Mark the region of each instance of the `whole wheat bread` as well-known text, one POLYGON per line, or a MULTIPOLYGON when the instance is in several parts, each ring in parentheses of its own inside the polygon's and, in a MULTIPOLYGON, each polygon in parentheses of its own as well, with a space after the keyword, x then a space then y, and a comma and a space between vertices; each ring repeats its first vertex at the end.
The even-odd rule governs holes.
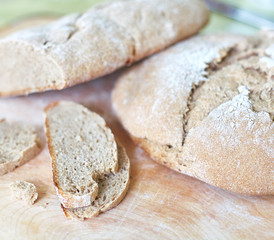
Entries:
POLYGON ((156 52, 172 44, 198 32, 208 21, 209 13, 204 4, 201 0, 116 0, 96 7, 82 14, 72 14, 47 25, 17 32, 0 40, 0 96, 6 96, 24 94, 51 89, 60 89, 93 79, 112 72, 117 69, 156 52))
POLYGON ((14 197, 17 199, 22 200, 29 204, 29 205, 33 205, 36 200, 37 200, 38 196, 37 190, 35 185, 26 181, 14 181, 10 186, 10 188, 14 197))
POLYGON ((52 160, 53 179, 59 199, 64 207, 69 208, 84 207, 92 204, 96 197, 98 192, 98 179, 102 178, 105 174, 113 174, 117 172, 118 165, 117 150, 117 146, 113 135, 109 128, 107 128, 104 119, 81 105, 71 102, 64 102, 56 102, 50 105, 45 109, 46 117, 45 124, 49 150, 52 160))
POLYGON ((274 74, 274 36, 273 31, 267 31, 251 37, 230 34, 224 35, 217 34, 194 37, 173 46, 132 67, 118 80, 112 95, 113 106, 118 116, 126 129, 140 146, 147 151, 153 159, 179 172, 193 176, 213 185, 232 191, 247 194, 274 194, 273 180, 274 176, 273 146, 274 126, 273 122, 274 116, 273 78, 274 74))
POLYGON ((40 150, 39 148, 38 137, 35 130, 32 126, 24 124, 16 123, 10 123, 4 120, 0 120, 0 175, 5 174, 13 170, 17 167, 25 163, 33 158, 40 150))
POLYGON ((119 204, 124 197, 127 191, 129 186, 130 170, 130 163, 124 148, 118 145, 118 157, 119 163, 118 170, 116 174, 112 174, 106 175, 99 179, 98 184, 99 188, 97 197, 91 205, 86 207, 81 208, 69 209, 63 207, 63 210, 67 218, 74 218, 82 220, 86 218, 90 218, 96 216, 101 213, 113 208, 119 204))

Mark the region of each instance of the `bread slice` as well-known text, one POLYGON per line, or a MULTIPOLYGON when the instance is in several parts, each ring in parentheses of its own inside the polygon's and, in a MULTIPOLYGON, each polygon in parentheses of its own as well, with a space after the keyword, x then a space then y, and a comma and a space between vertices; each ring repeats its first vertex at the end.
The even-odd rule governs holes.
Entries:
POLYGON ((24 181, 16 181, 10 185, 10 188, 12 192, 14 197, 17 199, 22 200, 29 204, 29 205, 33 205, 36 200, 37 200, 38 196, 37 190, 35 185, 31 183, 24 181))
POLYGON ((0 96, 7 96, 25 94, 53 89, 60 89, 93 79, 106 74, 156 52, 172 44, 198 32, 208 21, 209 12, 202 0, 118 0, 108 2, 81 14, 76 13, 64 17, 57 21, 46 25, 17 32, 0 40, 0 96))
POLYGON ((25 163, 34 157, 40 150, 39 148, 38 137, 33 127, 29 125, 17 123, 10 123, 4 120, 0 120, 0 175, 3 175, 13 170, 17 167, 25 163))
POLYGON ((111 174, 103 176, 103 178, 99 180, 98 185, 99 187, 98 194, 94 202, 90 206, 81 208, 71 209, 63 208, 64 214, 65 212, 66 217, 71 218, 83 220, 86 218, 90 218, 96 216, 101 213, 113 208, 119 204, 125 196, 129 186, 130 172, 130 163, 124 148, 118 145, 118 155, 119 163, 118 172, 115 174, 111 174))
POLYGON ((107 126, 103 118, 79 104, 61 101, 62 102, 56 102, 50 105, 45 109, 46 117, 45 124, 49 150, 52 160, 53 179, 59 199, 64 207, 69 208, 84 207, 92 204, 96 197, 98 192, 98 179, 107 174, 116 173, 118 168, 117 147, 113 134, 107 126))

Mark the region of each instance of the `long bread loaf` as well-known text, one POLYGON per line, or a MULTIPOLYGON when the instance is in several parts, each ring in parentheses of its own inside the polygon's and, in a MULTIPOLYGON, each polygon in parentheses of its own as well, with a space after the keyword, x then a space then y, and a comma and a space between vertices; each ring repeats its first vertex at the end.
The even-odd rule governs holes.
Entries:
POLYGON ((172 44, 198 32, 200 28, 204 26, 208 20, 208 11, 202 1, 198 0, 117 0, 98 6, 82 14, 73 14, 47 25, 17 32, 0 40, 0 96, 7 96, 25 94, 53 89, 60 89, 93 79, 112 72, 117 69, 156 52, 172 44))

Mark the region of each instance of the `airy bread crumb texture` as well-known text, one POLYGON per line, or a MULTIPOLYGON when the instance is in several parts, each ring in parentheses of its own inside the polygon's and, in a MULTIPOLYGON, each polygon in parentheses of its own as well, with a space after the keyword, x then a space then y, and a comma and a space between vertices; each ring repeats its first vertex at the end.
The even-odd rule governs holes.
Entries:
POLYGON ((19 200, 22 200, 30 205, 33 205, 36 200, 37 200, 38 196, 37 190, 35 185, 26 181, 14 181, 10 186, 10 188, 14 197, 19 200))
POLYGON ((118 205, 124 197, 127 191, 129 186, 130 172, 130 163, 124 148, 118 145, 118 158, 119 160, 118 173, 105 175, 100 179, 99 178, 98 187, 99 187, 98 194, 94 202, 89 206, 83 208, 69 209, 63 207, 63 211, 68 218, 72 218, 82 220, 96 216, 101 213, 106 211, 118 205))
POLYGON ((5 174, 13 170, 17 167, 32 159, 39 151, 39 146, 38 137, 34 127, 29 125, 15 122, 11 123, 4 120, 0 120, 0 175, 5 174))
POLYGON ((105 174, 116 173, 118 168, 117 147, 114 137, 111 131, 107 126, 103 118, 79 104, 71 102, 57 102, 46 108, 46 128, 49 148, 52 159, 53 175, 54 181, 59 198, 63 205, 68 208, 82 207, 90 205, 94 200, 97 195, 98 189, 98 179, 102 178, 105 174))

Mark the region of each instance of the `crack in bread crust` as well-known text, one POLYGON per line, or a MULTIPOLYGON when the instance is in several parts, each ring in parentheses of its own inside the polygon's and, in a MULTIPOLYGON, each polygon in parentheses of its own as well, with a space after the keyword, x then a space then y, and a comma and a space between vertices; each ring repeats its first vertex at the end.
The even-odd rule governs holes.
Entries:
POLYGON ((262 111, 268 112, 273 121, 274 110, 273 109, 274 104, 273 95, 273 80, 267 78, 267 74, 259 69, 261 68, 256 69, 252 66, 249 66, 249 61, 254 61, 259 63, 260 56, 265 56, 260 46, 264 45, 258 37, 246 46, 236 46, 230 50, 225 58, 220 63, 209 63, 207 71, 208 73, 207 80, 197 88, 191 90, 190 97, 191 102, 188 105, 188 114, 186 115, 184 132, 188 133, 191 128, 196 126, 200 122, 213 110, 225 102, 230 100, 238 94, 238 87, 242 85, 246 86, 250 91, 249 96, 253 106, 253 110, 257 112, 262 111))
MULTIPOLYGON (((240 59, 247 59, 251 56, 256 56, 259 54, 249 49, 253 49, 254 45, 259 46, 257 42, 254 39, 254 43, 245 45, 244 44, 236 45, 226 50, 220 50, 221 58, 210 61, 212 62, 207 63, 207 67, 205 71, 204 76, 208 79, 201 81, 197 84, 193 84, 192 88, 189 93, 189 96, 187 100, 187 105, 184 112, 183 117, 183 140, 182 145, 183 145, 186 137, 191 127, 188 126, 188 123, 192 115, 191 112, 194 107, 197 100, 199 96, 200 89, 204 83, 210 81, 210 77, 220 71, 225 67, 237 62, 240 59)), ((224 100, 231 100, 233 96, 230 97, 224 100)), ((218 104, 221 105, 224 101, 218 104)), ((208 114, 204 116, 205 118, 208 114)))
POLYGON ((199 84, 193 84, 192 88, 189 94, 189 96, 187 100, 187 104, 185 110, 183 114, 183 137, 182 146, 184 143, 185 139, 187 136, 188 132, 188 128, 189 114, 192 110, 195 103, 193 97, 195 93, 196 90, 204 84, 204 82, 200 82, 199 84))

